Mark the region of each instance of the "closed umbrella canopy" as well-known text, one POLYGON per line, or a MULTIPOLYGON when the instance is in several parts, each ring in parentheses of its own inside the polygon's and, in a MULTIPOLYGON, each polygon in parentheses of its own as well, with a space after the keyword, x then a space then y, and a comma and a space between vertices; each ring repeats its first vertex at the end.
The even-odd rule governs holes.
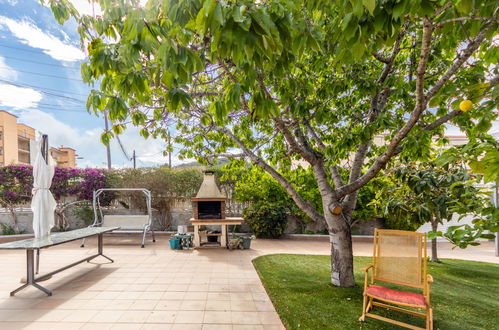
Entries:
POLYGON ((56 202, 50 190, 51 185, 54 174, 54 161, 48 154, 48 144, 47 137, 43 136, 41 143, 38 144, 38 150, 33 167, 33 185, 31 206, 33 213, 33 229, 35 237, 38 238, 49 236, 51 228, 55 225, 54 213, 56 206, 56 202))

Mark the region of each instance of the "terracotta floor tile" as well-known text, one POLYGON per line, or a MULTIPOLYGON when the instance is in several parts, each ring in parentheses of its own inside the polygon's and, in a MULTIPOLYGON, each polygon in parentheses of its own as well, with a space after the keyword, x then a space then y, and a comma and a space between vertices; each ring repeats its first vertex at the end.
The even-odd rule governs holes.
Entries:
POLYGON ((140 330, 143 326, 143 324, 138 323, 136 324, 115 324, 110 328, 113 330, 140 330))
POLYGON ((154 309, 157 310, 169 310, 174 311, 179 310, 183 300, 159 300, 154 309))
POLYGON ((202 330, 232 330, 232 325, 226 324, 205 324, 202 326, 202 330))
POLYGON ((206 300, 207 298, 208 292, 186 292, 183 299, 186 300, 206 300))
POLYGON ((135 299, 144 300, 150 300, 154 299, 157 300, 161 299, 166 292, 159 292, 155 291, 153 292, 145 291, 147 292, 143 292, 135 299))
POLYGON ((234 324, 232 328, 234 330, 264 330, 264 326, 262 325, 248 325, 234 324))
POLYGON ((160 300, 153 299, 155 300, 138 300, 134 301, 132 305, 129 308, 129 310, 154 310, 159 301, 160 300))
POLYGON ((182 292, 188 291, 187 290, 190 284, 170 284, 168 287, 167 291, 182 292))
POLYGON ((86 323, 79 329, 84 330, 107 330, 111 329, 114 325, 114 323, 86 323))
POLYGON ((230 297, 231 302, 232 301, 237 300, 241 301, 254 300, 254 297, 251 292, 231 292, 229 293, 230 297))
POLYGON ((141 328, 141 330, 170 330, 173 325, 174 324, 158 323, 160 324, 146 323, 141 328))
POLYGON ((161 297, 160 299, 163 300, 182 300, 184 297, 186 293, 185 291, 179 291, 177 292, 164 292, 161 297))
POLYGON ((3 321, 21 321, 19 322, 28 321, 34 321, 46 313, 46 311, 44 310, 14 310, 10 311, 2 311, 0 314, 0 320, 3 321))
POLYGON ((174 323, 196 324, 200 324, 203 323, 204 313, 206 312, 202 311, 178 311, 177 316, 174 323))
POLYGON ((128 310, 133 303, 134 303, 134 300, 130 300, 121 299, 117 300, 114 300, 110 303, 102 308, 104 310, 128 310))
POLYGON ((125 292, 120 292, 115 298, 115 299, 120 300, 132 300, 139 299, 137 298, 143 294, 143 292, 141 291, 123 291, 125 292))
POLYGON ((90 322, 92 322, 107 323, 105 322, 113 323, 117 322, 120 318, 125 312, 126 311, 99 311, 98 313, 93 316, 90 320, 90 322))
POLYGON ((232 320, 233 324, 247 324, 249 325, 254 324, 261 324, 261 322, 259 317, 258 312, 231 312, 232 314, 232 320))
POLYGON ((79 311, 71 313, 62 320, 64 322, 83 322, 83 323, 87 322, 95 316, 98 312, 99 311, 85 310, 79 310, 79 311))
POLYGON ((231 309, 231 304, 230 300, 207 300, 206 303, 205 309, 206 311, 210 310, 215 311, 230 311, 231 309))
POLYGON ((226 292, 208 292, 207 296, 207 300, 209 301, 218 300, 230 300, 231 298, 230 294, 226 292))
POLYGON ((252 300, 231 300, 231 310, 234 311, 257 311, 257 309, 254 301, 252 300))
POLYGON ((260 318, 260 322, 265 325, 281 325, 282 323, 276 312, 258 312, 259 318, 260 318))
POLYGON ((0 330, 17 330, 26 329, 30 324, 30 322, 0 322, 0 330))
POLYGON ((202 330, 202 324, 175 324, 170 328, 173 330, 202 330))
POLYGON ((206 307, 206 300, 183 300, 181 304, 179 310, 186 311, 204 311, 206 307))
POLYGON ((117 322, 122 323, 145 323, 145 322, 152 312, 153 311, 127 311, 121 315, 117 322))
POLYGON ((57 322, 61 321, 67 317, 68 316, 75 312, 74 311, 68 310, 63 310, 55 309, 53 310, 46 310, 45 314, 42 315, 37 318, 36 321, 45 322, 57 322))
POLYGON ((265 330, 286 330, 286 328, 282 325, 264 325, 263 328, 265 330))
POLYGON ((177 315, 177 311, 161 311, 157 310, 151 312, 146 321, 148 323, 168 323, 173 324, 177 315))
POLYGON ((229 311, 206 311, 204 315, 204 319, 203 323, 206 324, 232 324, 231 312, 229 311))
POLYGON ((268 311, 275 312, 275 309, 273 305, 270 301, 255 301, 256 310, 259 311, 268 311))

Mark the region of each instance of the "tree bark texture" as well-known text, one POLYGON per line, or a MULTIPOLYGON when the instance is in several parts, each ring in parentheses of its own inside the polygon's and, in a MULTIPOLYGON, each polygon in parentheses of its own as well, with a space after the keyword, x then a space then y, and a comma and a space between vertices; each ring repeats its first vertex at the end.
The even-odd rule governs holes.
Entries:
MULTIPOLYGON (((431 242, 431 257, 430 261, 433 262, 439 262, 438 258, 437 249, 437 238, 433 238, 431 242)), ((438 221, 435 217, 431 222, 432 231, 437 231, 438 227, 438 221)))
POLYGON ((332 219, 335 224, 342 224, 337 232, 330 229, 331 257, 331 283, 336 286, 345 287, 351 287, 355 286, 355 282, 353 268, 353 252, 350 226, 345 223, 343 219, 341 219, 341 215, 335 215, 331 214, 332 219))

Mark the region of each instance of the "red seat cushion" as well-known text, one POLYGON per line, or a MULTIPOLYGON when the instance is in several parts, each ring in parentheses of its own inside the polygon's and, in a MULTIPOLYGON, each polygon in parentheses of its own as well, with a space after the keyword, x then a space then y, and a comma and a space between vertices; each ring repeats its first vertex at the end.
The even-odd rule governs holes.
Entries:
POLYGON ((375 285, 370 285, 367 289, 365 293, 373 297, 397 302, 401 303, 414 305, 425 306, 425 299, 423 295, 417 293, 401 291, 396 290, 375 285))

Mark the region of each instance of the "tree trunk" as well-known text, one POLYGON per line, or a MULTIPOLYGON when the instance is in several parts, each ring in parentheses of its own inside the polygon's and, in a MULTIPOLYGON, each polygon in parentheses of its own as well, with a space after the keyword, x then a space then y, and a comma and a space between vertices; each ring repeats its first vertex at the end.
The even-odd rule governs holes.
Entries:
MULTIPOLYGON (((437 252, 437 238, 433 238, 431 242, 431 257, 430 261, 433 262, 439 262, 437 252)), ((437 231, 438 227, 438 221, 435 217, 431 222, 432 231, 437 231)))
POLYGON ((8 209, 11 214, 13 221, 13 227, 16 234, 20 232, 19 227, 17 214, 15 210, 15 206, 7 206, 8 209))
POLYGON ((349 227, 339 215, 332 215, 334 224, 340 224, 340 230, 336 231, 330 229, 331 255, 331 281, 333 285, 341 287, 351 287, 355 286, 355 283, 353 269, 353 254, 350 225, 349 227))

